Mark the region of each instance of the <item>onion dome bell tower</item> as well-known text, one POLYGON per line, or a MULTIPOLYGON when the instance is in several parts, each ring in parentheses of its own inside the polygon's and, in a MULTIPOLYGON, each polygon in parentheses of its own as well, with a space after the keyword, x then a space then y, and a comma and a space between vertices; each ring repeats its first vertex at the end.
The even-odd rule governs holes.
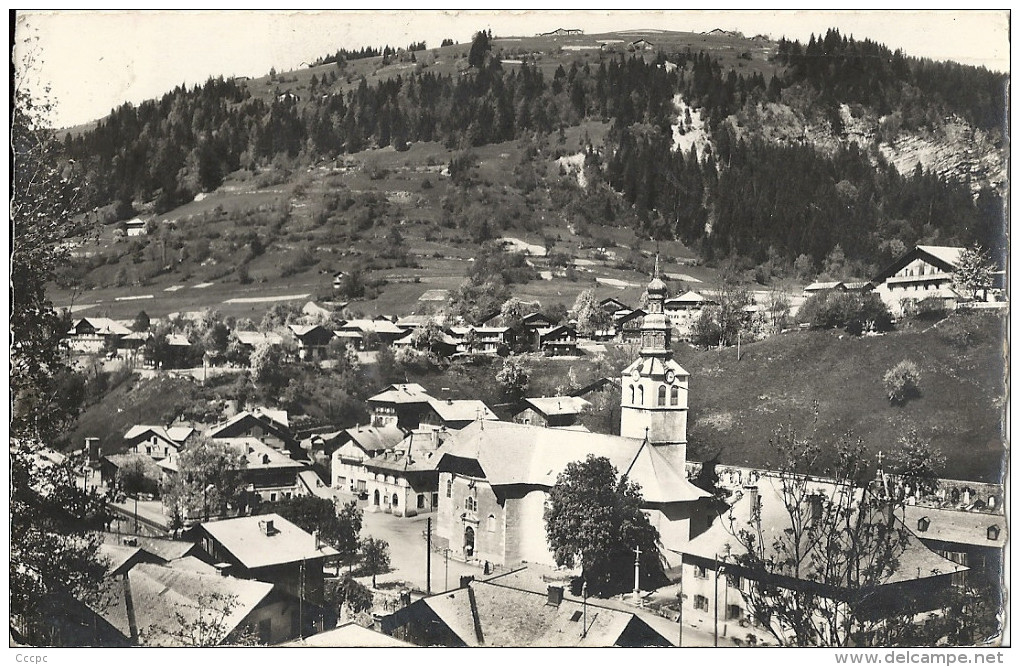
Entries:
POLYGON ((648 439, 650 445, 679 447, 682 458, 686 455, 689 375, 672 357, 670 346, 671 325, 663 307, 667 292, 666 284, 659 278, 658 261, 656 256, 655 273, 647 288, 648 301, 641 331, 641 346, 638 358, 622 372, 621 436, 648 439))

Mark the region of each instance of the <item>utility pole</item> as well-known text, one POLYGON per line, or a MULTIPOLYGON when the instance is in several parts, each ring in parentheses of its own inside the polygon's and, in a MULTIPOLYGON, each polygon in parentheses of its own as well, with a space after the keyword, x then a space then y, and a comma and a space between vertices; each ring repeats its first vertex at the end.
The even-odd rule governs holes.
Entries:
POLYGON ((713 606, 714 618, 714 646, 718 648, 718 641, 719 637, 718 628, 719 623, 718 602, 718 594, 719 576, 723 568, 719 561, 717 556, 716 562, 714 588, 714 602, 713 606))
POLYGON ((426 582, 426 590, 427 594, 431 595, 431 540, 432 518, 428 516, 427 521, 427 550, 426 559, 427 563, 426 582))
POLYGON ((448 580, 449 562, 449 555, 450 549, 446 548, 444 551, 445 559, 445 569, 444 590, 449 590, 448 580))
POLYGON ((682 647, 683 629, 683 602, 684 598, 683 593, 683 569, 681 564, 681 576, 679 585, 680 587, 677 595, 678 599, 679 617, 678 615, 679 630, 678 647, 682 647))

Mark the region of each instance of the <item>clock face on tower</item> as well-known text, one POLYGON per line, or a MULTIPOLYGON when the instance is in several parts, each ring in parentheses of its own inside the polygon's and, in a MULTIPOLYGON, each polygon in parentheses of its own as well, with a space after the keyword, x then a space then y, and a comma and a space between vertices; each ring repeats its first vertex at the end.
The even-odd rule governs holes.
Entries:
POLYGON ((640 379, 640 372, 636 367, 631 373, 631 375, 632 379, 636 381, 640 379))
POLYGON ((667 383, 672 384, 675 378, 675 374, 673 369, 666 370, 665 379, 667 383))

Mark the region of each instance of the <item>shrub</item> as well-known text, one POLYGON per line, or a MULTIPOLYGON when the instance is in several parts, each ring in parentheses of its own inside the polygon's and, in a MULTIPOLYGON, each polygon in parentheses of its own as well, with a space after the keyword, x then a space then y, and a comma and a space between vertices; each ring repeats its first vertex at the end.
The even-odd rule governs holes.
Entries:
POLYGON ((806 300, 799 310, 798 319, 809 324, 812 328, 821 329, 844 328, 848 333, 859 335, 865 331, 885 332, 892 329, 892 316, 887 307, 876 293, 865 294, 833 291, 812 296, 806 300))
POLYGON ((897 364, 884 375, 884 382, 889 400, 894 405, 901 405, 920 395, 920 371, 915 363, 905 360, 897 364))

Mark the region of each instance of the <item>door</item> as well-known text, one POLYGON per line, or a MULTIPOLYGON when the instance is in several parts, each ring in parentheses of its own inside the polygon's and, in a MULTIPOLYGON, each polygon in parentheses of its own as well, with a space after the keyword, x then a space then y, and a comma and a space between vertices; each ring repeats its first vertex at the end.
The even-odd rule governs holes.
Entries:
POLYGON ((474 556, 475 540, 475 530, 470 526, 465 529, 464 538, 464 552, 465 556, 470 557, 474 556))
POLYGON ((374 490, 373 501, 374 506, 379 506, 380 504, 380 493, 378 489, 374 490))

